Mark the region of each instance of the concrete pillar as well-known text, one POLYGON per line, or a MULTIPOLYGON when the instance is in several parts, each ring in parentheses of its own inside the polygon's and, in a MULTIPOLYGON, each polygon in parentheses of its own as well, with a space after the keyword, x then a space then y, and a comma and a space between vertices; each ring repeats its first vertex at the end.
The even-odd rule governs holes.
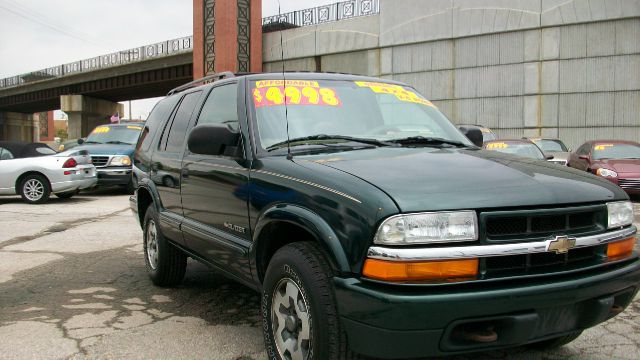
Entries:
POLYGON ((29 142, 34 141, 34 118, 33 114, 29 114, 10 112, 0 112, 0 140, 5 140, 24 141, 29 142))
POLYGON ((117 112, 124 115, 124 105, 105 100, 93 98, 82 95, 61 95, 61 110, 68 115, 68 138, 71 139, 86 137, 96 126, 110 122, 110 117, 117 112))
POLYGON ((260 72, 262 68, 262 45, 261 0, 193 0, 193 22, 194 36, 193 59, 193 75, 195 79, 218 72, 226 71, 239 72, 260 72))

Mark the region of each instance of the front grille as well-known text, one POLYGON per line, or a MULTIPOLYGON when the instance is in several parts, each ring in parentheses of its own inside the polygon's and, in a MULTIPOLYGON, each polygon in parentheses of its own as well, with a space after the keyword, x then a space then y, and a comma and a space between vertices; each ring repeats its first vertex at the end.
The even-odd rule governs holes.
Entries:
POLYGON ((573 249, 564 254, 558 254, 550 252, 520 255, 489 257, 484 259, 484 265, 487 276, 512 275, 522 275, 532 273, 555 271, 560 271, 569 268, 575 268, 598 263, 603 259, 606 245, 573 249))
POLYGON ((619 179, 619 186, 624 189, 635 190, 640 190, 640 179, 619 179))
POLYGON ((106 166, 109 160, 109 156, 91 156, 92 161, 93 165, 97 167, 106 166))
POLYGON ((562 210, 534 210, 528 213, 519 211, 514 214, 506 212, 482 214, 480 218, 484 219, 485 237, 488 242, 495 241, 515 241, 523 239, 542 238, 557 235, 567 235, 582 234, 599 231, 604 231, 606 224, 606 208, 601 206, 562 210))

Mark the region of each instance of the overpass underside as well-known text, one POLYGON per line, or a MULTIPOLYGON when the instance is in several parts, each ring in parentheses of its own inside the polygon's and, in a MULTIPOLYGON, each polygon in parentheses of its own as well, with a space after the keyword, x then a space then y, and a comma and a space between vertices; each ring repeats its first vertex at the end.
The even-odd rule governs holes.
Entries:
POLYGON ((124 66, 110 68, 93 72, 43 80, 31 83, 27 86, 21 86, 0 91, 0 111, 7 112, 32 113, 56 109, 60 109, 60 97, 64 95, 81 95, 114 102, 147 98, 166 95, 168 90, 192 80, 193 75, 193 62, 191 53, 177 55, 124 66))

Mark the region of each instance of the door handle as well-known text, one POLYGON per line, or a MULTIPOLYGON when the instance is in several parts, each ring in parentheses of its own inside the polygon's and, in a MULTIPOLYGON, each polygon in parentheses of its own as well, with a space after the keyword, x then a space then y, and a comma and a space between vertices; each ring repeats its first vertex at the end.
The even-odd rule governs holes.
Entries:
POLYGON ((189 176, 189 172, 188 168, 183 168, 181 171, 181 176, 184 180, 184 178, 188 178, 189 176))

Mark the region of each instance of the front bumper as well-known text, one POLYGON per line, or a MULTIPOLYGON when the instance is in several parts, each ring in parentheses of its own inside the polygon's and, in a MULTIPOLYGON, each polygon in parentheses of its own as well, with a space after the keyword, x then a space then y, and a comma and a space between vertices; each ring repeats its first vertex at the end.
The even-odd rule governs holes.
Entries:
POLYGON ((612 307, 626 308, 638 291, 640 282, 640 259, 635 259, 611 266, 606 272, 589 272, 564 276, 559 281, 557 277, 523 283, 482 284, 402 287, 384 285, 352 278, 334 278, 338 310, 352 350, 367 355, 382 358, 406 358, 445 355, 506 347, 539 341, 596 325, 615 315, 612 311, 612 307), (477 326, 493 326, 499 339, 491 343, 473 343, 456 338, 456 330, 477 326))
POLYGON ((132 175, 132 168, 114 167, 103 167, 101 168, 97 168, 98 178, 98 185, 127 185, 131 181, 132 175))

